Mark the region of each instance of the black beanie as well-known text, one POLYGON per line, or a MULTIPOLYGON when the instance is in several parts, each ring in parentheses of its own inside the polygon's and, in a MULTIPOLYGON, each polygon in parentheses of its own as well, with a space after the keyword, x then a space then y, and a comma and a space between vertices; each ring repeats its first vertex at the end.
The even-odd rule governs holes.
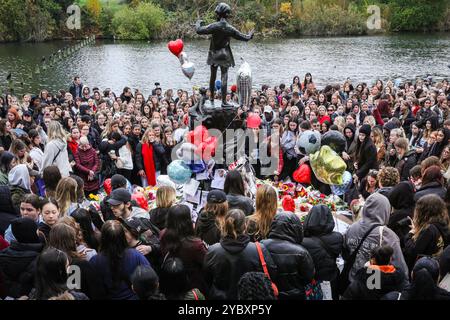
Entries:
POLYGON ((370 136, 371 132, 371 128, 370 125, 366 124, 364 124, 364 126, 363 124, 359 130, 359 134, 360 133, 366 134, 366 136, 370 136))
POLYGON ((12 221, 11 226, 12 232, 18 243, 39 243, 40 240, 37 234, 37 226, 36 222, 29 218, 19 218, 12 221))

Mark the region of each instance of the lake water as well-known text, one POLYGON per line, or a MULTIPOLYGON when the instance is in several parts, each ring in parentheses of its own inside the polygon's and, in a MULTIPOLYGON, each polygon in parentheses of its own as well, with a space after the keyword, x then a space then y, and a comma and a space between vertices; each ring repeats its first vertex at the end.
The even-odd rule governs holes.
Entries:
MULTIPOLYGON (((450 76, 450 33, 438 34, 410 34, 358 37, 312 38, 264 40, 254 40, 248 43, 232 41, 232 47, 237 66, 230 71, 229 85, 233 84, 242 57, 252 66, 254 87, 259 87, 263 84, 276 85, 283 83, 290 84, 294 75, 298 75, 303 79, 305 72, 311 72, 316 83, 320 88, 329 83, 342 82, 349 77, 355 84, 361 81, 372 83, 378 79, 415 79, 429 74, 438 79, 450 76)), ((196 66, 196 72, 191 82, 182 74, 178 59, 169 52, 165 42, 152 43, 142 42, 96 41, 50 66, 45 62, 46 69, 42 68, 41 59, 72 43, 62 41, 32 44, 0 44, 0 84, 3 90, 6 85, 6 75, 11 71, 16 93, 33 92, 45 88, 52 90, 67 89, 74 75, 81 75, 84 84, 91 87, 112 88, 116 93, 121 91, 124 86, 141 89, 145 94, 149 94, 155 82, 160 82, 163 88, 180 88, 189 89, 193 86, 207 85, 209 80, 209 68, 206 64, 206 57, 209 46, 209 40, 185 41, 185 51, 196 66), (38 65, 40 73, 34 72, 38 65)))

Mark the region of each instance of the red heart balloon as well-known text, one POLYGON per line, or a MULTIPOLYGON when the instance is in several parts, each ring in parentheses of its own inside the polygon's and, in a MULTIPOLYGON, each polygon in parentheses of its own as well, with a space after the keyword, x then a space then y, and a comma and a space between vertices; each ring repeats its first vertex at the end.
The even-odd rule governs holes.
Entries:
POLYGON ((215 154, 215 152, 217 144, 217 138, 213 136, 212 136, 207 139, 207 140, 200 143, 197 147, 195 151, 195 153, 201 157, 204 161, 209 161, 215 154))
POLYGON ((194 130, 194 134, 195 140, 198 140, 199 142, 203 142, 207 140, 209 137, 208 129, 204 126, 197 126, 194 130))
POLYGON ((177 41, 171 41, 168 43, 168 47, 171 53, 178 57, 181 52, 183 51, 184 45, 183 41, 180 39, 175 40, 177 41))
POLYGON ((303 164, 294 172, 293 177, 296 182, 303 184, 311 184, 311 171, 310 167, 306 164, 303 164))

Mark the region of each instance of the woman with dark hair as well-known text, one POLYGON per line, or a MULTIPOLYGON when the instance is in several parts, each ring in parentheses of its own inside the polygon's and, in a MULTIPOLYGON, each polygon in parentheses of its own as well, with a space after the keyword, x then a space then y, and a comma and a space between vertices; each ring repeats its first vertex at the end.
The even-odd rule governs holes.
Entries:
POLYGON ((9 149, 12 142, 13 138, 10 131, 11 131, 11 126, 10 122, 5 119, 1 119, 3 120, 0 120, 0 151, 10 150, 9 149))
POLYGON ((71 216, 78 223, 81 230, 83 236, 83 240, 84 240, 88 248, 94 249, 94 250, 98 251, 99 247, 99 240, 101 235, 93 229, 93 224, 92 219, 90 213, 85 209, 80 208, 80 209, 74 211, 71 216))
POLYGON ((421 188, 415 193, 414 199, 416 202, 422 197, 426 195, 433 194, 438 195, 441 199, 445 199, 446 191, 444 187, 444 180, 440 166, 433 165, 424 170, 422 176, 422 181, 421 188))
POLYGON ((291 117, 288 123, 288 127, 281 137, 280 146, 283 152, 283 169, 280 175, 280 180, 284 180, 289 176, 293 182, 294 181, 293 174, 296 169, 298 164, 297 155, 295 149, 298 133, 298 122, 297 118, 293 118, 291 117))
POLYGON ((170 257, 165 259, 162 265, 160 275, 160 282, 161 292, 165 295, 168 300, 205 300, 203 293, 198 288, 192 287, 188 277, 188 272, 182 260, 176 257, 170 257))
POLYGON ((308 73, 305 74, 305 77, 302 85, 302 89, 304 92, 308 89, 308 85, 310 84, 314 85, 313 78, 312 79, 312 74, 308 72, 308 73))
POLYGON ((378 169, 377 158, 377 150, 370 137, 371 132, 371 128, 368 124, 363 124, 359 130, 359 133, 356 150, 356 160, 354 164, 355 169, 355 173, 353 177, 355 182, 361 181, 368 173, 370 169, 378 169))
POLYGON ((166 223, 166 229, 161 232, 161 248, 162 256, 166 258, 171 257, 178 257, 183 261, 189 278, 189 283, 192 288, 198 288, 202 292, 206 292, 207 286, 204 279, 203 272, 203 264, 205 255, 207 250, 202 240, 196 237, 191 216, 191 212, 188 206, 179 204, 171 207, 168 212, 166 223))
POLYGON ((106 298, 106 294, 101 282, 100 281, 97 273, 89 263, 86 258, 86 257, 79 253, 77 249, 77 237, 76 230, 70 226, 64 223, 58 223, 50 230, 49 242, 49 246, 60 250, 67 254, 69 261, 69 265, 76 266, 81 270, 80 278, 81 282, 78 290, 87 295, 91 299, 102 299, 106 298))
POLYGON ((153 268, 149 266, 138 266, 131 277, 131 281, 133 290, 141 301, 152 300, 166 300, 165 296, 159 292, 160 285, 159 278, 157 274, 153 268))
POLYGON ((103 224, 99 254, 93 257, 90 262, 99 275, 107 293, 108 298, 114 300, 125 300, 136 299, 136 295, 132 290, 130 277, 138 266, 142 265, 146 266, 150 265, 147 259, 140 253, 137 250, 129 248, 124 229, 119 221, 110 220, 103 224))
POLYGON ((411 269, 419 256, 429 256, 440 257, 443 251, 450 243, 450 221, 445 202, 440 198, 432 193, 419 199, 416 204, 414 215, 412 222, 412 229, 405 239, 405 244, 404 255, 410 269, 411 269))
POLYGON ((427 157, 434 156, 440 157, 444 148, 448 145, 450 137, 450 130, 446 128, 441 128, 437 130, 436 141, 431 147, 429 153, 428 151, 427 157))
POLYGON ((56 187, 61 179, 61 172, 60 172, 58 167, 56 166, 51 166, 44 168, 43 175, 43 176, 45 187, 45 196, 48 198, 55 198, 56 194, 56 187))
POLYGON ((17 161, 15 155, 8 151, 3 151, 0 156, 0 185, 8 185, 8 175, 11 169, 16 165, 17 161))
POLYGON ((430 257, 421 257, 415 264, 411 274, 411 283, 401 292, 392 292, 386 295, 383 299, 386 300, 450 300, 450 293, 444 289, 440 288, 438 285, 440 271, 439 268, 439 263, 434 259, 430 257))
POLYGON ((57 300, 61 299, 76 300, 88 300, 88 297, 83 293, 74 291, 68 289, 68 276, 67 272, 69 265, 69 260, 66 253, 56 248, 49 247, 43 251, 41 255, 38 257, 36 265, 35 286, 29 297, 32 300, 57 300), (64 294, 65 298, 60 297, 64 294))
MULTIPOLYGON (((222 238, 220 242, 209 247, 208 252, 205 258, 205 277, 209 287, 209 294, 207 295, 209 299, 224 300, 237 299, 238 282, 245 273, 254 271, 259 272, 263 271, 261 259, 259 255, 257 246, 251 241, 249 236, 245 232, 245 216, 241 209, 232 209, 227 214, 222 229, 222 238)), ((275 280, 276 267, 269 253, 264 245, 260 244, 262 255, 268 268, 271 278, 275 280)))
POLYGON ((232 170, 227 173, 225 180, 224 187, 224 191, 227 195, 227 199, 229 207, 229 209, 240 209, 244 212, 246 216, 253 214, 254 210, 254 206, 253 202, 250 198, 246 196, 244 182, 242 176, 240 172, 236 170, 232 170))
POLYGON ((292 84, 290 86, 290 91, 293 92, 295 91, 300 92, 302 89, 302 85, 300 81, 300 77, 299 76, 295 76, 293 79, 292 84))

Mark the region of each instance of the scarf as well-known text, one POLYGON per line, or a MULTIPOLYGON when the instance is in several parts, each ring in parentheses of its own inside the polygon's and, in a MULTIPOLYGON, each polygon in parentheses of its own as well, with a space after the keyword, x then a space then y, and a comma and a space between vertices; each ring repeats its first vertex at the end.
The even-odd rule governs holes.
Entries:
POLYGON ((146 175, 148 183, 151 187, 156 185, 156 173, 154 160, 153 155, 153 148, 152 144, 148 143, 146 143, 142 145, 142 153, 144 165, 144 168, 146 175))

